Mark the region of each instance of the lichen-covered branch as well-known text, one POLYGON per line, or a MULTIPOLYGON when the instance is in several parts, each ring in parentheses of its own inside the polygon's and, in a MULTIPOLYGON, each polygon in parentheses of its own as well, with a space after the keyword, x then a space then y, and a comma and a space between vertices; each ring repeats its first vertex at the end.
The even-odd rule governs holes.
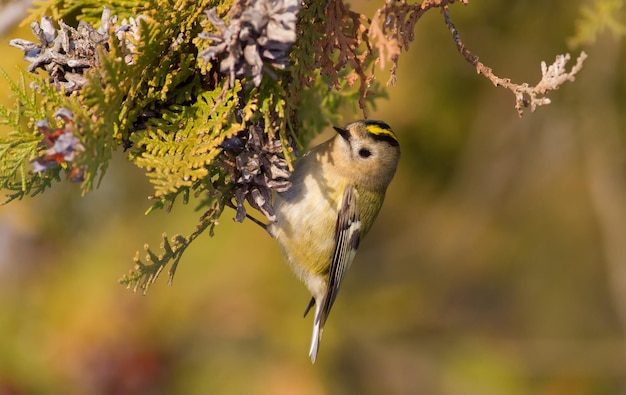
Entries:
POLYGON ((489 79, 496 87, 503 87, 511 91, 515 96, 515 108, 521 118, 523 114, 524 109, 529 107, 534 112, 537 107, 543 105, 550 104, 550 99, 544 96, 549 92, 557 89, 564 83, 568 81, 574 81, 576 74, 582 69, 584 60, 588 57, 585 52, 581 52, 576 63, 568 73, 566 65, 570 58, 569 54, 561 55, 557 55, 555 62, 549 66, 544 62, 541 63, 542 78, 536 85, 532 86, 526 83, 519 84, 511 82, 509 78, 502 78, 495 75, 491 69, 480 62, 478 57, 471 52, 461 40, 460 36, 452 20, 448 7, 443 7, 443 13, 445 22, 449 29, 458 50, 468 62, 475 66, 477 73, 482 75, 489 79))

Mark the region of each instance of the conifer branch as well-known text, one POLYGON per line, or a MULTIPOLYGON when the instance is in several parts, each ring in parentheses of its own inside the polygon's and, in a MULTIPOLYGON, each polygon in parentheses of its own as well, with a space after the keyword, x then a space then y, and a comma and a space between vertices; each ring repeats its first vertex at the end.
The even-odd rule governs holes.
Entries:
POLYGON ((43 192, 65 174, 70 181, 81 181, 82 192, 89 192, 103 180, 114 151, 123 148, 129 161, 142 169, 153 187, 151 212, 157 209, 173 210, 175 203, 187 204, 193 196, 201 201, 197 209, 205 211, 195 232, 187 236, 164 237, 158 253, 146 245, 146 259, 135 258, 136 268, 121 281, 129 287, 146 291, 168 264, 170 268, 170 281, 187 247, 208 228, 211 235, 226 202, 236 208, 236 221, 245 221, 247 204, 270 221, 274 220, 272 193, 288 190, 292 160, 303 153, 308 141, 330 123, 337 123, 343 106, 356 103, 365 116, 369 105, 385 94, 374 77, 375 66, 391 64, 389 84, 395 83, 399 58, 413 42, 415 25, 428 10, 441 9, 459 52, 485 76, 515 92, 518 110, 527 105, 533 109, 550 101, 544 95, 574 77, 582 67, 583 55, 569 72, 564 69, 569 56, 559 57, 552 66, 542 65, 543 79, 533 87, 498 78, 465 47, 447 9, 452 3, 468 4, 468 0, 387 1, 370 17, 350 8, 343 0, 318 1, 314 0, 149 0, 139 3, 122 0, 112 0, 106 9, 93 0, 78 3, 55 0, 44 0, 31 13, 33 40, 13 39, 11 45, 22 50, 30 71, 44 71, 47 80, 32 79, 32 84, 10 82, 16 101, 15 109, 0 108, 0 123, 12 126, 12 133, 0 140, 0 186, 8 191, 8 201, 43 192), (66 22, 78 15, 80 21, 75 27, 66 22), (65 118, 58 121, 53 114, 62 114, 65 118))

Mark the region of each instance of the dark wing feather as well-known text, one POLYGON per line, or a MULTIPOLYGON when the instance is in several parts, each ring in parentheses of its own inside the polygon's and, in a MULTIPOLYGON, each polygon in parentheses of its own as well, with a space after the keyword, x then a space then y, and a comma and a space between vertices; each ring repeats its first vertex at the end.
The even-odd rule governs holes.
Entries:
POLYGON ((348 185, 344 193, 341 205, 338 211, 338 216, 335 231, 335 247, 329 272, 328 287, 325 295, 322 301, 321 312, 319 318, 321 327, 323 327, 339 291, 342 282, 355 256, 360 240, 360 233, 361 225, 359 211, 357 204, 357 193, 352 185, 348 185))

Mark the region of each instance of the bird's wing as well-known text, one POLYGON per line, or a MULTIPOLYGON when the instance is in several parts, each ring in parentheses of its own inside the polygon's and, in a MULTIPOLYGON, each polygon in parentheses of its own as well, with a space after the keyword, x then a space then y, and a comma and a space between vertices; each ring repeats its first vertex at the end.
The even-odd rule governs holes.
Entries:
POLYGON ((322 328, 329 314, 337 295, 342 282, 355 256, 360 241, 361 225, 359 210, 357 203, 357 192, 352 185, 348 185, 345 191, 339 208, 335 231, 335 246, 329 272, 328 287, 322 302, 320 318, 322 328))
POLYGON ((334 237, 335 245, 329 271, 329 275, 326 293, 321 301, 316 301, 312 299, 305 312, 306 313, 314 303, 317 303, 315 314, 313 334, 309 354, 313 363, 315 362, 324 325, 336 298, 343 279, 349 268, 355 256, 360 240, 360 235, 361 225, 359 211, 357 203, 357 192, 352 185, 348 185, 345 190, 339 207, 334 237))

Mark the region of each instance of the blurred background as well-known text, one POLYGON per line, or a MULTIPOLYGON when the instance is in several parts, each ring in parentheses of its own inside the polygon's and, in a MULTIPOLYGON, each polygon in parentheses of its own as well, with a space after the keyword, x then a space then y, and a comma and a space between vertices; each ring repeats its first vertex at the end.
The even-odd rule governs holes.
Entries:
MULTIPOLYGON (((307 355, 313 317, 301 318, 310 296, 283 261, 278 245, 253 223, 233 224, 234 211, 226 211, 213 239, 204 234, 185 254, 171 288, 163 275, 145 297, 127 290, 116 281, 133 266, 132 258, 146 241, 157 246, 162 232, 190 234, 199 218, 192 205, 144 216, 151 190, 141 171, 127 164, 119 151, 99 189, 81 198, 78 186, 63 181, 42 196, 0 207, 0 394, 363 394, 483 395, 488 394, 626 394, 626 57, 624 40, 605 32, 584 50, 590 54, 580 75, 549 95, 553 103, 519 119, 511 92, 494 87, 458 54, 440 13, 433 9, 418 22, 411 51, 401 57, 397 84, 369 115, 389 122, 401 140, 403 157, 377 222, 363 243, 328 322, 317 363, 312 366, 307 355)), ((582 48, 568 49, 566 40, 574 35, 583 0, 527 1, 506 2, 487 0, 451 6, 452 16, 467 47, 499 76, 533 84, 540 80, 540 60, 551 64, 557 54, 571 52, 574 59, 582 48)), ((8 46, 9 38, 32 38, 28 27, 2 31, 0 66, 16 79, 18 66, 25 68, 21 52, 8 46)), ((379 1, 353 1, 352 7, 371 16, 379 1)), ((1 82, 0 102, 9 104, 7 83, 1 82)), ((362 115, 351 109, 345 113, 345 124, 362 115)), ((384 70, 378 79, 384 83, 389 76, 384 70)))

